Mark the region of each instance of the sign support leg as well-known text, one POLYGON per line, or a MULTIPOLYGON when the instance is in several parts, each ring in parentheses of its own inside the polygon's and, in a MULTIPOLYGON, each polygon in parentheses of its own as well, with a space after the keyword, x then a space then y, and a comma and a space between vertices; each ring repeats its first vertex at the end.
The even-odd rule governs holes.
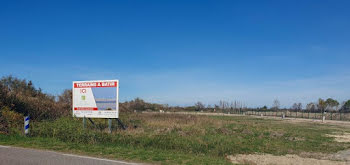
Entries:
POLYGON ((108 123, 109 133, 112 133, 112 119, 108 119, 108 123))
POLYGON ((116 119, 118 123, 122 128, 124 130, 126 130, 126 126, 123 124, 119 118, 116 118, 116 119))
POLYGON ((97 127, 91 118, 88 118, 88 119, 92 124, 95 128, 96 130, 97 127))
POLYGON ((86 118, 84 116, 83 121, 83 127, 85 130, 86 126, 86 118))

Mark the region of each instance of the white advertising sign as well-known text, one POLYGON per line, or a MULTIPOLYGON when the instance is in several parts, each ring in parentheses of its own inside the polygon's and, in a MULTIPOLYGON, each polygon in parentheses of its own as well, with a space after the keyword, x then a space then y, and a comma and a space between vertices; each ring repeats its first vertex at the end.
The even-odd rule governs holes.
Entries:
POLYGON ((119 118, 119 104, 118 100, 119 86, 119 80, 96 80, 94 81, 73 81, 73 87, 72 91, 73 99, 73 107, 72 109, 73 113, 73 117, 99 118, 119 118))

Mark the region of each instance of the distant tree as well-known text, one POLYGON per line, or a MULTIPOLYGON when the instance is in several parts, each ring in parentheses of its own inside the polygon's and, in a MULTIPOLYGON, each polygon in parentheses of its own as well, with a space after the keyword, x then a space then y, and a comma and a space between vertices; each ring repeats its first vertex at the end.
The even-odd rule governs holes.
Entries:
POLYGON ((62 114, 62 115, 66 115, 66 116, 70 114, 72 109, 72 90, 70 89, 66 89, 62 94, 58 96, 58 102, 57 102, 60 108, 59 109, 62 114))
POLYGON ((339 103, 338 101, 331 98, 329 98, 325 101, 326 107, 326 109, 333 110, 334 110, 338 109, 339 103))
POLYGON ((319 98, 317 106, 318 110, 322 112, 322 114, 325 110, 327 106, 326 102, 322 99, 320 98, 319 98))
POLYGON ((168 109, 169 111, 169 104, 164 104, 159 107, 162 108, 167 111, 168 109))
POLYGON ((230 105, 230 109, 232 113, 233 112, 236 111, 239 106, 238 107, 238 103, 235 99, 235 101, 231 101, 230 105))
POLYGON ((275 110, 278 110, 280 106, 280 104, 279 100, 275 99, 273 102, 273 107, 271 107, 275 110))
POLYGON ((341 111, 350 111, 350 100, 346 100, 348 101, 344 102, 343 106, 341 107, 341 111))
POLYGON ((228 108, 229 108, 229 103, 226 101, 220 100, 219 105, 222 110, 224 110, 228 108))
POLYGON ((58 96, 58 102, 68 104, 72 104, 72 90, 70 89, 66 89, 62 94, 58 96))
POLYGON ((300 111, 302 110, 302 103, 298 103, 297 106, 297 110, 300 111))
POLYGON ((296 110, 298 110, 298 104, 296 103, 294 103, 291 108, 291 109, 296 110))
POLYGON ((195 103, 196 111, 199 111, 204 109, 205 107, 205 106, 202 102, 198 101, 199 102, 195 103))
POLYGON ((216 110, 221 108, 220 107, 220 106, 216 104, 214 104, 214 107, 216 110))
POLYGON ((129 108, 133 110, 143 111, 146 110, 146 104, 143 99, 136 97, 138 98, 136 98, 133 100, 129 102, 129 108))
POLYGON ((212 107, 209 103, 207 106, 208 109, 211 109, 212 107))
POLYGON ((316 105, 315 104, 311 102, 312 103, 307 104, 306 108, 307 110, 312 112, 315 111, 316 107, 316 105))
POLYGON ((302 103, 294 103, 291 108, 292 109, 298 111, 302 110, 302 103))

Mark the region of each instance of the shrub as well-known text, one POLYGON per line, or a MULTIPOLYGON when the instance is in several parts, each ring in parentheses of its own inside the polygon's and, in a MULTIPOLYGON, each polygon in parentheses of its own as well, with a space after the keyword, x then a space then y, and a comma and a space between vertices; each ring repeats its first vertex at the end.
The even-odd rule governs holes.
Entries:
POLYGON ((68 114, 67 112, 72 109, 66 110, 71 106, 68 106, 72 103, 67 102, 67 96, 70 100, 69 92, 64 92, 57 103, 55 97, 51 95, 43 93, 41 89, 36 89, 33 85, 31 81, 27 82, 26 80, 22 79, 15 78, 11 76, 7 76, 0 79, 0 108, 4 107, 8 107, 15 112, 20 113, 25 115, 29 114, 33 120, 54 119, 68 114))
POLYGON ((0 113, 1 111, 1 117, 0 122, 1 120, 0 128, 0 132, 3 133, 7 134, 10 133, 20 133, 22 129, 24 117, 23 115, 14 111, 12 111, 7 107, 2 107, 0 113))

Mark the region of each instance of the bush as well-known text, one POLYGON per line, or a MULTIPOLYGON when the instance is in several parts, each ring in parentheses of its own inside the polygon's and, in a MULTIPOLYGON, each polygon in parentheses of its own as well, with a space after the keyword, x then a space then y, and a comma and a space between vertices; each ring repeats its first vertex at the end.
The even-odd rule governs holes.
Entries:
POLYGON ((7 107, 2 107, 0 113, 1 113, 0 122, 1 120, 0 129, 0 133, 8 134, 9 133, 20 133, 23 127, 24 121, 24 116, 21 114, 14 111, 12 111, 7 107))
POLYGON ((15 78, 11 76, 6 76, 8 77, 3 77, 0 81, 0 108, 4 107, 8 107, 12 110, 18 113, 25 115, 30 115, 33 120, 55 119, 62 116, 66 115, 70 112, 71 108, 71 101, 66 101, 71 99, 71 94, 69 91, 65 91, 59 98, 57 102, 55 97, 51 95, 43 93, 40 88, 36 89, 33 85, 31 81, 27 82, 26 80, 22 79, 15 78))

